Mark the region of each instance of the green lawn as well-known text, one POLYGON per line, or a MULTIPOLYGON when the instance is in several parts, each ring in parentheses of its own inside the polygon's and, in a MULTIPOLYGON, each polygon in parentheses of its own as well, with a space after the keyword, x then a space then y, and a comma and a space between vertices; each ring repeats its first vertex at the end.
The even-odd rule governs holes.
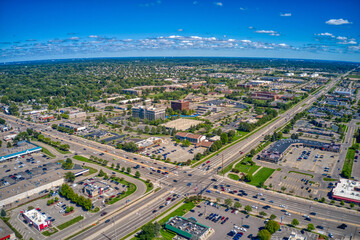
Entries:
POLYGON ((79 216, 77 217, 76 217, 58 226, 57 227, 61 230, 62 230, 82 220, 83 219, 85 218, 83 216, 79 216))
MULTIPOLYGON (((248 173, 252 174, 259 168, 261 167, 257 165, 249 166, 251 165, 242 164, 242 162, 239 163, 235 165, 235 169, 240 170, 238 171, 248 174, 250 174, 248 173)), ((244 161, 246 159, 245 157, 244 161)))
POLYGON ((130 195, 135 192, 137 188, 136 185, 125 180, 121 180, 120 178, 111 178, 114 180, 122 184, 129 186, 127 190, 124 194, 118 195, 114 198, 111 199, 108 203, 108 204, 112 204, 130 195))
POLYGON ((51 158, 55 158, 56 156, 53 154, 47 149, 43 147, 42 146, 42 150, 40 150, 51 158))
POLYGON ((176 235, 176 234, 170 231, 168 231, 162 228, 160 231, 160 233, 162 237, 162 239, 168 240, 172 240, 176 235))
POLYGON ((85 169, 89 169, 89 175, 96 173, 98 170, 88 166, 84 165, 83 168, 85 169))
POLYGON ((230 174, 232 173, 228 174, 228 176, 230 179, 238 181, 240 179, 238 175, 234 174, 230 174))
POLYGON ((312 178, 315 177, 311 174, 305 173, 297 171, 290 171, 287 173, 295 173, 304 175, 309 176, 312 178))
POLYGON ((275 169, 264 167, 262 167, 253 177, 252 181, 248 183, 255 186, 259 186, 260 183, 265 183, 265 182, 272 174, 275 170, 275 169))
POLYGON ((352 172, 353 163, 355 156, 355 154, 356 150, 351 147, 349 147, 347 152, 345 161, 342 169, 342 173, 341 173, 343 177, 347 178, 351 178, 352 172))

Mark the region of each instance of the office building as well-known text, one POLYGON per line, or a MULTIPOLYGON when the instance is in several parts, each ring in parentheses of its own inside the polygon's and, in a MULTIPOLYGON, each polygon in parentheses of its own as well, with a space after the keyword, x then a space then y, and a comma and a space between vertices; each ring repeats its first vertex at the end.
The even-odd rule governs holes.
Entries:
POLYGON ((153 107, 147 108, 143 106, 138 106, 140 107, 133 107, 132 110, 132 115, 134 118, 147 119, 151 121, 161 119, 165 119, 165 109, 163 108, 155 108, 153 107))
POLYGON ((180 100, 178 101, 172 101, 171 103, 171 107, 174 111, 178 110, 182 111, 183 110, 189 110, 189 103, 188 101, 180 100))

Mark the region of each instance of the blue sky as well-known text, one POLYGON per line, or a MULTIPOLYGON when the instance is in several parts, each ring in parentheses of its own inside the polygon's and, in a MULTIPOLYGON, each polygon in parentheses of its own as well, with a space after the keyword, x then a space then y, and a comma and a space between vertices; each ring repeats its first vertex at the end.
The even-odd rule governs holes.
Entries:
POLYGON ((9 61, 89 57, 167 56, 210 56, 298 58, 351 61, 360 62, 360 0, 303 0, 299 1, 265 0, 218 0, 214 1, 194 0, 171 1, 167 0, 132 0, 128 1, 116 0, 52 0, 42 1, 0 0, 0 61, 9 61))

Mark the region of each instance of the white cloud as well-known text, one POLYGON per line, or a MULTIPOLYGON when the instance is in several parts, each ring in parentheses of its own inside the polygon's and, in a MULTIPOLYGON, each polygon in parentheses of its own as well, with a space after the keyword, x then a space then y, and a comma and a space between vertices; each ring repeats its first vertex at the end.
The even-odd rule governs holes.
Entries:
POLYGON ((245 8, 241 7, 239 9, 242 11, 248 10, 245 8))
POLYGON ((253 41, 249 40, 240 40, 240 42, 247 43, 251 43, 253 41))
POLYGON ((223 5, 223 3, 221 2, 214 2, 215 5, 218 6, 222 7, 223 5))
POLYGON ((71 37, 67 39, 71 40, 79 40, 81 38, 77 37, 71 37))
POLYGON ((285 17, 289 17, 293 15, 290 13, 280 13, 280 16, 285 17))
POLYGON ((254 29, 254 27, 252 26, 247 27, 250 29, 254 29))
POLYGON ((288 47, 290 46, 284 43, 280 43, 282 44, 278 44, 279 46, 284 47, 288 47))
POLYGON ((341 25, 346 24, 350 24, 352 23, 347 20, 345 20, 341 18, 339 19, 331 19, 327 21, 326 20, 326 24, 331 25, 341 25))
POLYGON ((179 29, 176 31, 180 32, 185 31, 183 29, 179 29))
POLYGON ((357 44, 357 42, 353 40, 348 41, 338 42, 338 44, 344 44, 346 45, 351 44, 349 45, 353 44, 357 44))
POLYGON ((326 36, 331 37, 335 37, 333 34, 327 32, 323 33, 316 34, 314 35, 321 36, 326 36))
POLYGON ((337 37, 336 38, 336 39, 341 40, 346 40, 347 38, 348 37, 339 36, 337 37))
POLYGON ((279 36, 281 35, 277 32, 272 30, 258 30, 254 32, 256 33, 265 34, 269 34, 271 36, 279 36))

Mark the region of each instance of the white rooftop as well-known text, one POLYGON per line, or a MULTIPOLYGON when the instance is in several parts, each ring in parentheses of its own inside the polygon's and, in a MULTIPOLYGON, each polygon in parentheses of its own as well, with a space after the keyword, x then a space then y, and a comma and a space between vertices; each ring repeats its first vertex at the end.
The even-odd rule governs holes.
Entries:
POLYGON ((38 210, 34 209, 24 212, 24 216, 25 215, 33 222, 37 225, 39 226, 40 225, 46 222, 46 220, 47 216, 42 214, 38 210))
POLYGON ((333 190, 333 195, 340 197, 342 197, 355 200, 358 201, 360 201, 360 182, 358 181, 351 180, 347 179, 340 179, 340 181, 333 190))

